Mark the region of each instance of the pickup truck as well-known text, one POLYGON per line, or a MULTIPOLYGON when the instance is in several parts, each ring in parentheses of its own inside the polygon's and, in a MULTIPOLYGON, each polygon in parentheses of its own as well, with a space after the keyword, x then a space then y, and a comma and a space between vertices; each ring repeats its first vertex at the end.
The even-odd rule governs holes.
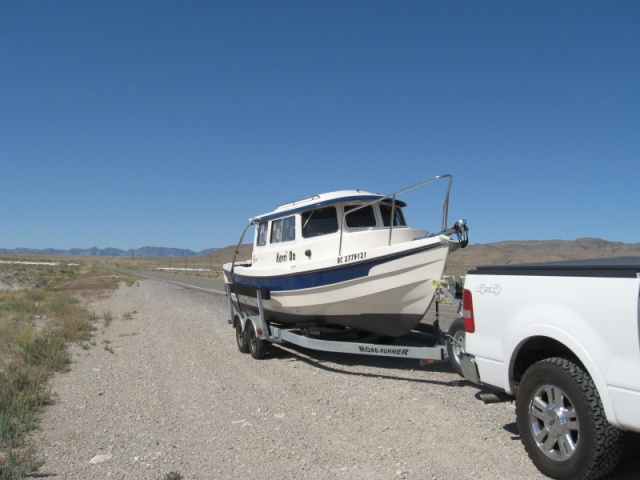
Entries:
POLYGON ((490 387, 494 391, 479 395, 486 403, 515 400, 517 426, 526 452, 539 470, 551 478, 569 480, 601 478, 615 468, 622 454, 624 431, 640 431, 640 257, 627 257, 530 264, 479 267, 467 273, 463 292, 464 348, 458 348, 461 374, 474 383, 490 387))

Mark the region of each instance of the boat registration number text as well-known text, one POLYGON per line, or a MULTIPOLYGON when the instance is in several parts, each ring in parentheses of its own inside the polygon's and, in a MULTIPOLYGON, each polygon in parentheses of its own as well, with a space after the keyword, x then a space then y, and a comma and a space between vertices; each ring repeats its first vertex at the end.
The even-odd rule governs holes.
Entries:
POLYGON ((352 254, 337 257, 337 264, 341 264, 364 259, 366 258, 366 252, 360 252, 352 254))

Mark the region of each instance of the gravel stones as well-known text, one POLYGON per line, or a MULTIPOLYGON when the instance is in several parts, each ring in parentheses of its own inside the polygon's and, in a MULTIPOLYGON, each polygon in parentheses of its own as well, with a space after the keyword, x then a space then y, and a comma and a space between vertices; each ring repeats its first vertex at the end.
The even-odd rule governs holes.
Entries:
POLYGON ((421 367, 417 361, 389 358, 362 357, 274 347, 266 360, 257 361, 237 350, 233 328, 227 323, 228 309, 225 298, 148 279, 130 287, 123 284, 111 297, 94 302, 90 307, 99 315, 109 312, 114 320, 106 327, 100 324, 90 348, 71 345, 72 364, 69 373, 57 374, 51 383, 56 402, 44 410, 41 427, 35 438, 45 463, 38 473, 52 475, 57 479, 162 479, 170 472, 178 472, 186 479, 267 478, 290 479, 528 479, 545 478, 532 466, 512 428, 515 420, 512 404, 484 405, 474 397, 479 390, 453 373, 448 364, 421 367))

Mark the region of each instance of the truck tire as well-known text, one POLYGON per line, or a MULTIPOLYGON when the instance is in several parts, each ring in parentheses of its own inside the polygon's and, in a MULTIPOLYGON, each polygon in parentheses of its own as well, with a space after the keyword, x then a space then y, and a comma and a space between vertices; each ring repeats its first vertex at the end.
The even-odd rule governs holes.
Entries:
POLYGON ((516 419, 521 438, 528 455, 538 469, 546 475, 556 479, 569 480, 583 480, 600 478, 615 468, 622 454, 623 432, 609 424, 606 418, 598 392, 589 374, 579 366, 567 359, 554 357, 539 361, 526 370, 518 387, 516 398, 516 419))
POLYGON ((267 351, 267 343, 259 337, 254 326, 251 322, 247 322, 246 328, 247 332, 248 346, 250 355, 255 359, 261 359, 265 358, 267 351))
POLYGON ((449 328, 447 333, 449 337, 447 339, 447 351, 450 364, 453 369, 458 375, 463 376, 459 355, 465 352, 465 339, 464 318, 458 318, 453 321, 449 328))

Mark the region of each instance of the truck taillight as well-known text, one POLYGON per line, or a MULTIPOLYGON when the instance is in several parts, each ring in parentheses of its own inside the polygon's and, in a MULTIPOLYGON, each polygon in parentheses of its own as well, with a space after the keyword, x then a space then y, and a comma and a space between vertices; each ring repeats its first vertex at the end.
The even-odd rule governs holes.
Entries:
POLYGON ((466 333, 475 333, 475 324, 473 310, 473 304, 471 291, 465 289, 463 292, 463 303, 462 305, 463 309, 464 325, 466 333))

